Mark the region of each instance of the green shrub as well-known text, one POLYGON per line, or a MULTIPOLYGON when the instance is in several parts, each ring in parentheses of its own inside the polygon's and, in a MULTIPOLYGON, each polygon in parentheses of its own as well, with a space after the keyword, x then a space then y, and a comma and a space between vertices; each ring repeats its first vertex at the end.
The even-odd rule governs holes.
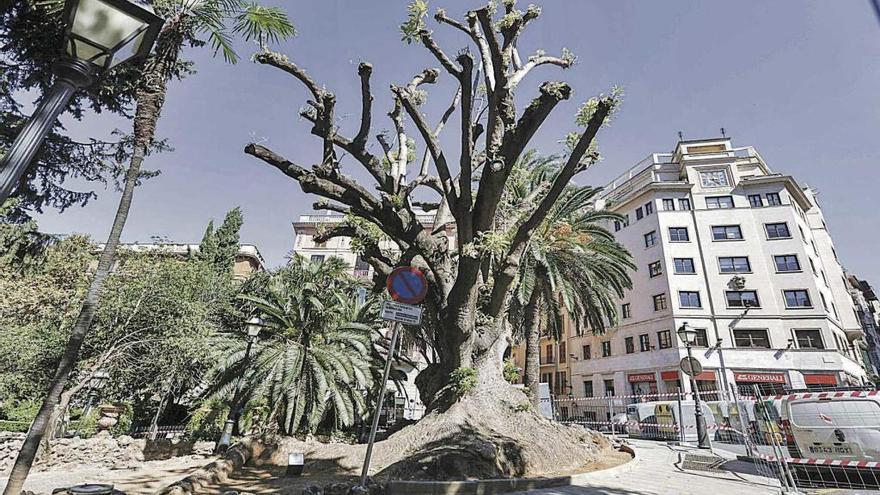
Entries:
POLYGON ((475 389, 478 383, 477 373, 474 368, 466 367, 459 367, 450 374, 450 384, 456 395, 459 398, 472 391, 475 389))
POLYGON ((11 432, 16 432, 23 433, 28 431, 31 422, 12 421, 6 420, 0 420, 0 431, 11 432))
POLYGON ((510 383, 518 383, 520 379, 520 370, 512 359, 509 358, 504 360, 503 371, 503 375, 504 379, 510 383))
POLYGON ((133 420, 133 406, 129 403, 115 404, 123 409, 120 413, 117 424, 112 427, 110 431, 113 436, 127 435, 131 433, 131 429, 133 420))

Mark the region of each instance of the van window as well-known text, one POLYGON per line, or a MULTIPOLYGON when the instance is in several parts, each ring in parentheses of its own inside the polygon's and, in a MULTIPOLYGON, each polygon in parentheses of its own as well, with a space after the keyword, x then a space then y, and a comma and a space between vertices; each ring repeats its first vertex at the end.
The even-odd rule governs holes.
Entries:
POLYGON ((791 420, 794 425, 802 427, 855 427, 876 428, 880 427, 880 404, 873 400, 836 399, 832 401, 820 401, 798 402, 790 404, 791 420))

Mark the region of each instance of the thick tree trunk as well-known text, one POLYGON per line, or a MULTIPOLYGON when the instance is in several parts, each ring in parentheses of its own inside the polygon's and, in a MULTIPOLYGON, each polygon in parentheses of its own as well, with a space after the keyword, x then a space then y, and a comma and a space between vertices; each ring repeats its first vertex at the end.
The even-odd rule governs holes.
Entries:
POLYGON ((125 176, 124 186, 113 224, 76 322, 71 332, 65 349, 52 380, 46 397, 33 422, 22 445, 2 495, 17 495, 21 492, 40 446, 50 424, 53 412, 59 405, 68 379, 76 364, 78 355, 89 330, 100 299, 100 294, 105 280, 114 264, 116 251, 130 210, 134 192, 145 155, 154 138, 156 125, 165 97, 171 67, 175 64, 181 45, 177 35, 165 39, 163 45, 157 48, 157 55, 147 66, 142 75, 144 84, 137 94, 134 124, 134 142, 129 167, 125 176))
POLYGON ((525 338, 526 344, 525 359, 524 382, 528 391, 531 404, 537 410, 540 402, 539 391, 540 359, 540 304, 541 300, 540 295, 540 291, 535 286, 525 309, 524 320, 525 338))

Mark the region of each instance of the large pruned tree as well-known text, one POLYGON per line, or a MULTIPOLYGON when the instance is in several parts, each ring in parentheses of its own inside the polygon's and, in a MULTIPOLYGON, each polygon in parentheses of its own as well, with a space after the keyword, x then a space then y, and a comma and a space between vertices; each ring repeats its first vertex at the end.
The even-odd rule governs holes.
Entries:
MULTIPOLYGON (((265 49, 254 56, 256 62, 282 70, 304 85, 310 96, 300 115, 312 124, 311 131, 322 143, 321 162, 307 169, 263 145, 250 143, 245 150, 298 182, 303 191, 323 197, 313 207, 343 213, 362 221, 345 222, 320 234, 318 238, 353 237, 365 247, 360 254, 382 278, 398 265, 412 264, 422 268, 431 286, 426 303, 433 323, 429 341, 437 358, 417 379, 422 398, 434 413, 402 437, 427 445, 438 430, 448 432, 444 455, 462 475, 530 473, 583 462, 572 433, 547 424, 533 412, 517 423, 521 429, 512 432, 508 412, 519 411, 526 398, 502 378, 503 354, 511 342, 511 328, 506 322, 506 312, 529 238, 542 223, 574 177, 599 159, 593 140, 619 104, 619 91, 589 99, 578 111, 576 121, 582 130, 563 137, 569 149, 562 164, 539 194, 533 207, 503 229, 495 224, 496 212, 511 171, 553 109, 572 94, 566 82, 544 82, 527 107, 518 111, 514 95, 524 77, 542 66, 571 67, 575 57, 567 51, 555 57, 540 50, 522 60, 517 47, 521 34, 542 12, 532 4, 523 12, 510 0, 497 9, 494 3, 469 11, 461 22, 439 9, 433 19, 464 34, 476 51, 476 58, 467 47, 451 57, 425 26, 426 2, 416 1, 410 7, 410 18, 403 26, 404 39, 420 42, 457 85, 455 101, 459 115, 457 157, 446 150, 420 107, 426 96, 424 88, 436 82, 442 72, 435 68, 424 69, 403 85, 391 85, 392 110, 388 113, 395 130, 394 146, 384 134, 376 137, 384 153, 378 156, 368 147, 374 119, 370 63, 359 64, 362 112, 355 136, 345 135, 336 124, 336 95, 312 77, 302 65, 279 53, 265 49), (408 120, 430 154, 433 171, 424 165, 413 178, 406 173, 411 138, 406 126, 408 120), (341 155, 358 162, 375 181, 375 191, 341 169, 341 155), (396 245, 399 257, 378 249, 363 221, 377 228, 396 245), (464 438, 483 437, 497 447, 491 455, 475 454, 464 438), (444 425, 442 417, 463 417, 470 422, 480 419, 485 429, 468 424, 468 435, 460 435, 465 425, 444 425), (417 207, 437 209, 433 229, 427 228, 416 215, 417 207), (451 383, 451 377, 472 377, 475 371, 476 386, 451 383), (416 190, 437 195, 436 202, 417 201, 416 190), (454 225, 455 245, 450 245, 443 222, 454 225), (569 450, 567 461, 552 454, 557 449, 569 450), (520 439, 511 445, 500 441, 501 436, 520 439), (544 446, 524 439, 537 434, 544 446)), ((412 457, 396 467, 416 461, 412 457)))

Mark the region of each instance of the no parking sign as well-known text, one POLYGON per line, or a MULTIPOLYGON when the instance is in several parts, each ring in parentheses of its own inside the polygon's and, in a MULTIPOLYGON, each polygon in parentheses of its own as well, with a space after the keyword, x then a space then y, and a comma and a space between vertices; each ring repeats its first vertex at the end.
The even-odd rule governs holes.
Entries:
POLYGON ((394 269, 387 279, 386 286, 393 300, 401 303, 413 305, 418 304, 423 301, 426 295, 428 287, 426 278, 418 268, 411 266, 406 266, 394 269))

